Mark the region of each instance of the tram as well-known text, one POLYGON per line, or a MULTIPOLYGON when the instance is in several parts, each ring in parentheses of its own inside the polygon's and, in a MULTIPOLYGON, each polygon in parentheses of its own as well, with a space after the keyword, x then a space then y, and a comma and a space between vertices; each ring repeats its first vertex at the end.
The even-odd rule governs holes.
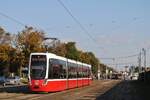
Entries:
POLYGON ((60 91, 73 88, 80 87, 87 85, 90 85, 91 81, 91 65, 80 62, 62 57, 51 53, 32 53, 30 54, 29 65, 29 71, 28 75, 29 81, 29 88, 31 91, 40 92, 53 92, 60 91))

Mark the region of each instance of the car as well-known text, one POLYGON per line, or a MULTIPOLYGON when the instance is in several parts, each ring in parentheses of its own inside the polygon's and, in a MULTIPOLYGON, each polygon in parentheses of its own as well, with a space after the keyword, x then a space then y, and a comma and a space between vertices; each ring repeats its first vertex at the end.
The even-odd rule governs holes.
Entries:
POLYGON ((0 85, 6 86, 5 85, 6 80, 4 76, 0 76, 0 85))
POLYGON ((119 79, 118 74, 112 74, 111 77, 111 79, 119 79))
POLYGON ((134 80, 138 80, 138 76, 132 76, 131 79, 134 80))
POLYGON ((6 80, 5 84, 20 85, 20 78, 17 76, 13 76, 15 77, 8 77, 6 80))

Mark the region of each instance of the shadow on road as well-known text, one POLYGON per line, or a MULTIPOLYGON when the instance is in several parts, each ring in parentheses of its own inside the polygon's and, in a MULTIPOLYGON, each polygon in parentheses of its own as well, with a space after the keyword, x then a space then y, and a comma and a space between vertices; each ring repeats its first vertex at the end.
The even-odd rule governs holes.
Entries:
POLYGON ((121 82, 109 90, 103 94, 98 96, 96 99, 97 100, 150 100, 150 85, 147 83, 139 81, 123 81, 121 82))
POLYGON ((14 93, 22 93, 26 94, 31 93, 29 90, 27 85, 22 85, 18 86, 11 86, 1 87, 0 90, 0 94, 1 92, 14 93))

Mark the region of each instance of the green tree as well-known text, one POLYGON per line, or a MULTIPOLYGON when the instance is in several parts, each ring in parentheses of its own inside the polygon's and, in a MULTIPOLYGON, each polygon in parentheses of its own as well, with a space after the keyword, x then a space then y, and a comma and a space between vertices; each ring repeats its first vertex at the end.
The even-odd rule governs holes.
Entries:
POLYGON ((92 70, 93 74, 97 74, 98 68, 100 62, 99 61, 92 52, 88 52, 89 57, 90 59, 90 63, 92 66, 92 70))
POLYGON ((66 45, 66 51, 67 51, 65 56, 70 59, 78 60, 79 58, 79 54, 77 49, 75 45, 75 42, 68 42, 66 45))

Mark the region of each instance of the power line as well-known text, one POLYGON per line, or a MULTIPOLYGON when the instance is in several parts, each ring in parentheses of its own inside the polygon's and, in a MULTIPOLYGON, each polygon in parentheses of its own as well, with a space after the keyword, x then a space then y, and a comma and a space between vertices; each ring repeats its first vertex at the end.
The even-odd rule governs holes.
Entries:
POLYGON ((115 57, 109 57, 111 58, 107 57, 103 57, 99 59, 102 59, 110 60, 117 59, 122 59, 134 57, 138 56, 140 54, 134 54, 132 55, 125 56, 115 57))
POLYGON ((132 54, 134 55, 125 56, 115 57, 115 59, 122 59, 134 57, 138 56, 140 54, 132 54))
MULTIPOLYGON (((85 28, 80 22, 78 19, 77 21, 77 19, 71 12, 64 4, 61 0, 57 0, 62 6, 66 11, 72 18, 80 27, 88 37, 94 41, 96 44, 97 42, 92 36, 85 28)), ((27 26, 25 24, 19 21, 14 18, 7 15, 1 12, 0 11, 0 15, 18 24, 23 26, 27 26)), ((135 55, 124 56, 120 57, 106 58, 100 58, 103 59, 116 59, 127 58, 131 57, 138 56, 138 54, 133 54, 135 55)), ((105 48, 101 47, 99 48, 103 49, 105 48)), ((148 47, 148 49, 149 49, 149 48, 148 47)))
POLYGON ((106 65, 126 65, 135 64, 137 62, 127 62, 125 63, 114 63, 116 64, 110 63, 106 63, 106 65))
MULTIPOLYGON (((80 22, 72 13, 65 5, 61 0, 57 0, 60 4, 65 10, 72 18, 79 26, 89 38, 97 44, 99 45, 97 42, 92 36, 85 28, 80 22)), ((99 47, 104 50, 104 48, 99 46, 97 47, 99 47)))
MULTIPOLYGON (((100 45, 98 43, 86 29, 80 22, 72 13, 64 4, 61 0, 57 0, 60 4, 72 18, 79 26, 84 32, 84 34, 85 34, 97 44, 100 45)), ((107 58, 104 58, 106 57, 100 59, 104 59, 111 60, 120 59, 124 59, 138 56, 140 54, 135 54, 127 56, 113 57, 109 58, 111 57, 107 58)), ((120 64, 118 65, 123 64, 129 64, 127 63, 119 63, 116 65, 120 64)), ((105 49, 101 47, 99 47, 102 49, 105 49)), ((137 19, 132 20, 134 21, 137 19)), ((129 24, 132 22, 128 23, 129 24)), ((149 48, 148 47, 148 49, 149 49, 149 48)))
POLYGON ((98 58, 101 59, 112 60, 116 58, 111 57, 113 58, 109 58, 101 57, 103 58, 98 58))
POLYGON ((26 25, 19 21, 15 19, 14 18, 7 15, 1 12, 0 11, 0 15, 16 23, 20 25, 25 27, 26 25))
MULTIPOLYGON (((5 14, 1 12, 0 11, 0 15, 16 23, 26 28, 28 28, 28 26, 20 21, 15 19, 15 18, 12 17, 5 14)), ((39 29, 43 30, 40 26, 39 29)))
MULTIPOLYGON (((93 41, 97 44, 99 45, 97 42, 92 36, 85 28, 80 22, 72 13, 65 5, 61 0, 57 0, 60 4, 65 10, 72 18, 79 26, 90 39, 92 39, 92 41, 93 41)), ((138 54, 133 54, 135 55, 124 56, 116 57, 108 58, 104 58, 107 59, 117 59, 128 58, 138 56, 138 54)), ((103 46, 102 48, 101 46, 100 48, 104 50, 103 46)), ((131 23, 131 22, 130 21, 130 23, 131 23)), ((99 46, 98 45, 98 47, 99 47, 99 46)))

